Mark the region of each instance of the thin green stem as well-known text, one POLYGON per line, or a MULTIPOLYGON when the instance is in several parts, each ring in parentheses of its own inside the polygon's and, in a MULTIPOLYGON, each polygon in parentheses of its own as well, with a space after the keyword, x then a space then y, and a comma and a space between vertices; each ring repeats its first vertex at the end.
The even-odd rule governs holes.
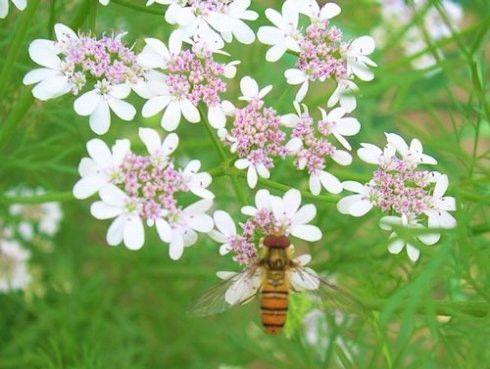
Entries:
POLYGON ((69 192, 55 192, 38 195, 28 196, 4 196, 0 198, 0 202, 4 204, 41 204, 51 202, 61 202, 70 201, 75 199, 71 191, 69 192))
POLYGON ((133 2, 122 0, 112 0, 112 3, 118 4, 118 5, 136 10, 150 14, 161 16, 163 16, 163 12, 159 10, 135 4, 133 2))
POLYGON ((13 40, 8 51, 3 68, 0 74, 0 101, 2 101, 9 85, 8 83, 10 78, 15 73, 12 73, 19 55, 19 54, 26 49, 22 45, 29 29, 29 27, 32 23, 32 19, 41 0, 34 0, 29 2, 29 5, 26 11, 24 12, 20 21, 13 40))
MULTIPOLYGON (((227 155, 213 129, 210 125, 204 113, 200 107, 199 112, 203 123, 215 147, 221 159, 224 168, 228 167, 230 160, 227 155)), ((236 176, 231 175, 226 169, 224 169, 226 175, 227 174, 230 177, 233 187, 240 203, 244 206, 247 202, 247 198, 243 191, 243 188, 238 181, 236 176)))

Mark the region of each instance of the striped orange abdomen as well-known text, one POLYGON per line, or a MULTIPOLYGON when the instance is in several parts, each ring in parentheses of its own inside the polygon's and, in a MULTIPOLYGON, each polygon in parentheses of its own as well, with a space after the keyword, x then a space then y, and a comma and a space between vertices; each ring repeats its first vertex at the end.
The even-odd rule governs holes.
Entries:
POLYGON ((272 334, 279 334, 286 322, 287 316, 289 287, 286 282, 284 271, 273 271, 269 270, 266 274, 267 274, 261 290, 261 315, 262 323, 267 333, 272 334))

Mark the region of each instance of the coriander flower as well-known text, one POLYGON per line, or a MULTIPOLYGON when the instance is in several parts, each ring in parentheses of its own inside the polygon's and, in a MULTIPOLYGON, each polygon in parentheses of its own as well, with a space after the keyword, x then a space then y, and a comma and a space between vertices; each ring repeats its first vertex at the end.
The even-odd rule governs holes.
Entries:
POLYGON ((297 28, 298 28, 299 14, 296 4, 287 1, 283 3, 281 14, 274 9, 267 9, 265 12, 266 17, 273 23, 273 26, 263 26, 259 28, 257 35, 258 38, 261 43, 271 46, 266 55, 266 60, 270 62, 274 62, 280 59, 286 51, 290 50, 294 52, 300 52, 300 47, 299 42, 301 35, 297 28))
POLYGON ((255 39, 255 34, 245 22, 258 19, 258 15, 255 11, 248 10, 251 0, 228 0, 224 1, 214 0, 192 0, 188 1, 174 0, 149 0, 146 6, 156 3, 169 5, 165 14, 165 18, 168 23, 176 25, 178 28, 172 32, 171 38, 178 42, 197 36, 199 36, 219 48, 223 48, 223 40, 230 43, 234 37, 240 42, 246 44, 251 44, 255 39))
POLYGON ((242 170, 247 170, 247 182, 250 188, 255 188, 259 176, 263 178, 269 178, 271 170, 274 166, 274 158, 279 157, 284 158, 288 151, 285 145, 285 133, 280 130, 280 118, 274 109, 265 106, 263 99, 271 89, 271 85, 260 90, 256 81, 247 75, 241 79, 240 86, 243 97, 239 99, 248 102, 244 108, 237 108, 230 112, 233 116, 232 127, 229 131, 225 129, 219 130, 219 136, 230 149, 232 153, 237 153, 239 159, 235 161, 235 168, 242 170))
MULTIPOLYGON (((8 14, 9 10, 9 0, 0 0, 0 19, 6 18, 8 14)), ((11 0, 12 2, 16 7, 18 9, 21 11, 25 10, 27 6, 27 0, 11 0)))
MULTIPOLYGON (((15 203, 9 206, 9 214, 16 219, 17 226, 17 230, 22 238, 27 241, 32 241, 36 234, 41 234, 50 237, 54 236, 58 231, 63 215, 60 203, 56 202, 48 202, 40 204, 19 204, 15 203)), ((26 188, 19 188, 8 192, 6 196, 17 196, 28 197, 45 194, 45 190, 41 188, 32 189, 26 188)))
MULTIPOLYGON (((454 198, 444 196, 448 185, 448 177, 439 173, 418 169, 418 165, 433 165, 437 163, 435 159, 423 153, 423 149, 419 140, 413 139, 409 147, 400 136, 386 132, 387 144, 383 149, 371 144, 362 144, 358 152, 359 157, 364 161, 378 166, 371 180, 365 184, 352 181, 343 182, 344 189, 354 193, 341 199, 336 206, 342 214, 349 214, 356 217, 363 216, 373 208, 377 208, 390 215, 384 217, 380 223, 381 229, 392 230, 394 225, 415 229, 452 228, 456 226, 456 221, 449 211, 454 211, 456 207, 454 198)), ((406 246, 408 255, 413 262, 419 258, 419 251, 414 245, 399 238, 396 233, 392 231, 389 249, 390 253, 398 253, 406 246)), ((435 232, 416 236, 425 245, 434 245, 441 236, 435 232)))
POLYGON ((91 129, 98 134, 103 134, 108 131, 111 120, 111 109, 120 119, 128 121, 132 120, 136 113, 135 108, 124 100, 133 90, 142 97, 148 97, 148 92, 144 83, 147 73, 136 61, 136 55, 122 41, 123 34, 116 35, 111 37, 107 36, 98 39, 88 34, 77 34, 68 27, 62 24, 55 24, 56 41, 46 40, 34 40, 29 47, 29 53, 32 60, 42 66, 26 74, 23 82, 27 85, 35 84, 32 95, 41 100, 49 100, 68 93, 75 95, 82 95, 74 102, 74 108, 77 114, 84 116, 91 116, 89 120, 91 129))
POLYGON ((107 6, 109 4, 110 0, 99 0, 99 3, 105 6, 107 6))
POLYGON ((28 261, 30 257, 30 252, 22 247, 17 241, 11 238, 11 231, 5 228, 0 223, 0 293, 6 293, 11 291, 22 290, 26 288, 32 279, 28 268, 28 261))
POLYGON ((162 241, 169 244, 169 254, 173 260, 181 257, 184 247, 194 244, 197 239, 197 232, 206 233, 212 230, 213 225, 212 218, 206 213, 212 205, 212 195, 205 188, 210 185, 211 177, 205 172, 197 173, 200 166, 199 161, 193 161, 189 168, 182 170, 175 168, 171 155, 177 148, 178 138, 175 133, 170 134, 162 140, 156 131, 148 128, 140 128, 139 135, 147 150, 147 154, 141 155, 130 152, 128 141, 119 141, 116 149, 111 153, 107 146, 97 141, 91 144, 91 158, 98 166, 98 170, 91 173, 98 178, 90 180, 97 183, 100 200, 93 203, 91 207, 91 214, 98 219, 114 219, 107 233, 107 241, 109 245, 117 245, 123 242, 127 248, 134 250, 141 249, 145 240, 145 224, 150 227, 155 226, 158 234, 162 241), (210 197, 195 202, 184 208, 178 205, 177 195, 191 192, 203 197, 210 197))
POLYGON ((308 224, 316 215, 316 207, 310 203, 301 207, 301 193, 295 189, 291 189, 281 197, 273 196, 266 190, 260 190, 256 193, 255 202, 256 207, 246 206, 242 208, 242 213, 249 217, 247 221, 241 225, 241 233, 238 232, 234 222, 230 215, 223 211, 219 210, 214 213, 214 222, 216 229, 210 233, 211 238, 222 244, 219 252, 223 255, 233 251, 235 261, 242 265, 251 265, 257 260, 258 256, 254 241, 257 237, 269 235, 280 235, 291 236, 311 242, 318 241, 323 235, 318 227, 308 224))
POLYGON ((258 33, 259 41, 268 45, 272 45, 266 56, 267 61, 276 61, 288 50, 298 54, 296 66, 285 71, 286 82, 293 85, 301 85, 294 100, 300 102, 306 97, 310 82, 317 81, 323 82, 331 78, 336 80, 338 84, 337 89, 329 100, 330 107, 340 100, 345 110, 350 113, 355 107, 355 98, 351 95, 349 99, 343 97, 349 92, 354 92, 358 88, 352 80, 356 77, 366 81, 372 80, 374 76, 368 67, 373 67, 377 65, 366 56, 374 52, 374 40, 369 36, 365 36, 349 41, 345 40, 340 29, 330 24, 331 19, 338 15, 341 10, 339 6, 333 3, 327 3, 321 9, 316 2, 308 1, 301 3, 296 0, 291 0, 284 2, 281 14, 272 9, 266 9, 266 15, 275 27, 267 26, 260 28, 258 33), (299 13, 306 15, 309 19, 309 24, 303 28, 298 28, 299 13))
POLYGON ((299 141, 299 148, 291 153, 294 158, 294 164, 298 170, 307 170, 310 177, 309 183, 310 191, 315 195, 320 194, 322 187, 328 191, 335 194, 339 193, 343 190, 340 181, 333 175, 325 170, 326 164, 326 159, 330 158, 334 161, 343 166, 350 165, 352 158, 349 152, 341 148, 337 148, 332 138, 339 142, 345 149, 350 150, 351 148, 344 136, 351 136, 356 134, 360 129, 360 124, 357 119, 349 117, 345 117, 346 111, 341 107, 334 109, 328 113, 322 109, 320 109, 322 117, 317 123, 309 113, 307 107, 303 105, 304 112, 302 112, 298 103, 294 103, 297 114, 289 114, 282 117, 283 124, 293 129, 289 146, 296 146, 299 141))
POLYGON ((128 139, 117 140, 110 150, 105 142, 99 139, 93 139, 87 142, 86 146, 89 156, 82 159, 79 165, 78 170, 81 177, 74 186, 73 191, 75 198, 80 199, 86 199, 99 191, 103 187, 108 184, 122 182, 122 175, 121 166, 127 154, 130 153, 130 143, 128 139))
POLYGON ((138 57, 139 64, 156 72, 149 77, 148 87, 154 93, 145 104, 142 111, 143 117, 150 117, 164 111, 161 120, 162 127, 169 132, 176 129, 180 122, 182 114, 190 123, 198 123, 201 119, 198 106, 202 101, 207 107, 207 116, 211 125, 216 128, 223 128, 226 122, 225 110, 220 95, 227 90, 224 78, 233 78, 236 72, 237 60, 226 64, 221 64, 213 60, 213 50, 209 49, 204 43, 193 43, 191 49, 182 49, 180 44, 170 43, 169 48, 159 40, 149 38, 145 40, 146 46, 138 57))

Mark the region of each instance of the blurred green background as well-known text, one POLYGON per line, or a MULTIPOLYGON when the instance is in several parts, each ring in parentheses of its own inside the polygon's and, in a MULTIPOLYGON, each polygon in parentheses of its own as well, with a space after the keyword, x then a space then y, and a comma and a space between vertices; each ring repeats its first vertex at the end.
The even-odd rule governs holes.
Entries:
MULTIPOLYGON (((150 230, 144 248, 137 252, 106 245, 105 235, 109 222, 95 220, 89 213, 90 201, 74 201, 69 192, 78 178, 77 164, 86 153, 85 142, 93 137, 86 118, 78 117, 72 109, 72 95, 45 102, 35 101, 21 81, 24 74, 36 66, 27 56, 27 46, 32 39, 52 37, 52 25, 58 21, 97 34, 126 31, 125 40, 141 51, 144 37, 168 38, 171 29, 163 20, 164 6, 144 7, 145 0, 112 1, 108 7, 97 5, 95 14, 89 0, 43 0, 32 10, 35 0, 29 0, 29 8, 22 13, 13 8, 0 25, 0 194, 20 185, 45 188, 51 200, 60 200, 65 217, 48 253, 34 243, 28 245, 34 255, 30 261, 35 279, 28 291, 0 295, 0 368, 240 368, 257 369, 280 368, 451 368, 490 369, 490 231, 489 210, 490 196, 488 75, 490 4, 487 0, 460 1, 465 13, 460 30, 440 40, 429 42, 428 53, 441 46, 445 55, 429 73, 411 68, 412 57, 404 56, 402 43, 408 26, 389 30, 387 43, 372 56, 379 65, 374 82, 362 83, 355 115, 362 124, 361 132, 350 141, 355 149, 362 141, 383 145, 385 131, 421 139, 427 152, 439 160, 438 170, 448 174, 451 183, 449 193, 458 199, 457 228, 445 233, 437 247, 423 247, 420 261, 413 265, 403 253, 396 256, 387 253, 387 234, 378 228, 376 211, 360 219, 340 215, 329 196, 307 199, 318 207, 317 225, 324 231, 324 239, 316 244, 296 245, 313 255, 313 267, 367 302, 364 315, 325 311, 327 329, 316 323, 322 342, 311 343, 303 320, 308 307, 298 302, 292 310, 286 335, 270 338, 261 331, 257 306, 253 304, 210 318, 195 318, 185 313, 197 296, 216 282, 216 270, 237 270, 230 257, 219 257, 216 244, 204 236, 175 263, 168 258, 168 250, 150 230)), ((265 100, 282 114, 293 112, 292 101, 297 89, 286 84, 282 72, 296 62, 290 55, 273 64, 265 62, 266 47, 258 42, 247 46, 235 42, 225 48, 234 58, 242 61, 236 79, 229 83, 226 98, 235 101, 239 94, 237 82, 241 76, 252 75, 261 85, 272 84, 275 88, 265 100)), ((340 0, 343 12, 335 21, 350 38, 372 33, 378 27, 384 27, 378 1, 340 0)), ((202 125, 182 122, 177 130, 182 140, 175 157, 182 163, 192 158, 201 159, 205 171, 220 165, 220 158, 202 125)), ((142 147, 137 136, 137 126, 159 127, 159 118, 144 120, 139 113, 134 123, 123 122, 113 116, 110 132, 101 138, 109 144, 122 137, 130 137, 133 147, 142 147)), ((227 175, 214 178, 211 190, 217 195, 215 206, 238 216, 240 206, 227 175)), ((273 172, 272 181, 307 190, 306 177, 284 161, 273 172)), ((368 180, 372 170, 355 158, 352 166, 344 168, 332 164, 332 171, 342 179, 368 180)), ((325 105, 333 86, 316 85, 305 101, 311 109, 325 105)), ((282 1, 253 1, 252 7, 261 17, 251 25, 256 29, 268 23, 263 14, 267 7, 279 9, 282 1)), ((11 199, 0 197, 0 217, 6 217, 11 199)), ((238 178, 249 202, 254 194, 247 188, 244 178, 238 178)), ((144 101, 132 95, 131 99, 139 111, 144 101)), ((420 17, 414 17, 410 26, 420 26, 420 17)), ((270 188, 274 193, 281 194, 281 189, 270 188)))

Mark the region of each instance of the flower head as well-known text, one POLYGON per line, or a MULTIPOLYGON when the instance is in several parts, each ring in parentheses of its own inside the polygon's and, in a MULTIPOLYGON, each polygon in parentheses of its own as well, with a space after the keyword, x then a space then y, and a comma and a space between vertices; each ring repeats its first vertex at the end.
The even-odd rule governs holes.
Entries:
POLYGON ((230 147, 231 152, 236 153, 239 158, 234 165, 239 169, 247 169, 247 183, 252 188, 256 187, 258 176, 265 178, 270 176, 270 169, 274 167, 274 158, 279 157, 284 158, 288 152, 285 146, 285 133, 280 129, 281 123, 280 118, 274 109, 265 106, 263 98, 270 90, 271 85, 259 90, 257 82, 249 76, 242 78, 240 85, 243 96, 239 99, 247 101, 246 107, 234 109, 232 127, 229 131, 222 129, 219 134, 224 143, 230 147))
MULTIPOLYGON (((344 189, 355 193, 340 200, 337 206, 341 213, 357 216, 362 216, 368 212, 374 207, 390 215, 382 219, 381 223, 382 229, 393 230, 393 224, 410 228, 424 228, 422 222, 426 220, 429 228, 453 228, 456 224, 456 220, 448 213, 455 210, 455 198, 443 196, 449 183, 447 176, 440 173, 417 169, 420 164, 437 164, 436 160, 422 152, 422 146, 419 140, 413 139, 409 147, 400 136, 389 132, 386 136, 388 142, 383 150, 372 144, 363 144, 358 151, 359 157, 365 162, 377 165, 372 178, 368 183, 364 184, 352 181, 343 182, 344 189)), ((397 237, 395 232, 391 234, 393 241, 390 245, 390 252, 397 253, 402 250, 406 243, 397 237)), ((439 234, 423 234, 418 237, 420 241, 428 245, 436 243, 439 239, 439 234)), ((417 247, 407 243, 407 251, 410 257, 414 261, 418 259, 419 253, 417 247)))
POLYGON ((144 117, 153 116, 164 110, 161 121, 162 127, 169 131, 176 130, 182 115, 191 123, 199 122, 201 118, 197 107, 201 103, 208 107, 208 119, 211 125, 216 128, 224 127, 226 120, 221 94, 226 91, 225 78, 233 78, 236 72, 237 61, 226 64, 217 63, 213 57, 214 50, 203 43, 194 43, 190 49, 181 49, 181 44, 171 44, 169 49, 162 41, 155 39, 146 39, 146 46, 138 57, 139 64, 154 71, 149 78, 149 86, 152 96, 144 105, 142 113, 144 117))
POLYGON ((298 103, 294 103, 298 114, 290 114, 282 117, 283 125, 293 128, 291 139, 287 146, 295 148, 291 154, 294 158, 294 163, 297 169, 301 170, 306 169, 310 177, 310 191, 317 196, 323 188, 332 193, 339 193, 342 189, 340 181, 334 176, 325 170, 328 157, 341 165, 349 165, 352 160, 350 153, 342 148, 337 148, 337 142, 349 151, 351 147, 345 137, 355 135, 360 129, 360 124, 357 119, 345 116, 345 110, 340 107, 332 110, 328 113, 320 108, 322 119, 316 122, 304 105, 302 111, 298 103))
POLYGON ((136 61, 136 55, 122 41, 123 34, 112 36, 105 36, 99 39, 87 34, 77 34, 68 27, 62 24, 55 24, 56 41, 39 39, 32 42, 29 47, 29 53, 32 59, 42 67, 29 72, 24 78, 24 85, 37 84, 33 89, 33 95, 40 100, 48 100, 69 93, 77 95, 85 91, 75 102, 74 109, 79 115, 90 116, 90 126, 95 133, 100 134, 106 133, 110 125, 110 113, 111 109, 122 120, 131 121, 134 117, 136 112, 133 106, 123 100, 129 95, 132 90, 145 97, 147 92, 144 86, 144 81, 146 72, 136 61))
POLYGON ((4 230, 0 228, 0 293, 4 293, 12 291, 25 289, 32 279, 28 269, 28 261, 30 257, 29 251, 25 249, 16 241, 6 236, 4 230))
POLYGON ((108 219, 115 218, 107 233, 107 242, 111 245, 116 245, 122 242, 130 249, 140 249, 144 243, 144 222, 149 226, 155 226, 161 239, 170 244, 170 256, 174 259, 180 258, 184 247, 194 244, 198 238, 196 232, 209 232, 213 226, 211 217, 205 213, 212 205, 212 194, 205 189, 212 181, 207 173, 197 173, 200 166, 199 161, 194 161, 191 169, 179 170, 174 164, 171 155, 177 148, 178 138, 176 134, 169 134, 163 141, 155 130, 140 127, 139 134, 149 153, 144 155, 131 153, 128 142, 122 150, 121 144, 111 153, 107 146, 101 142, 93 140, 88 144, 91 159, 84 158, 86 163, 97 163, 94 169, 79 181, 75 187, 74 192, 81 197, 98 192, 101 200, 92 204, 91 211, 97 219, 108 219), (191 191, 205 199, 183 208, 178 204, 177 195, 191 191))
POLYGON ((316 207, 310 203, 301 207, 301 193, 294 188, 285 193, 283 197, 272 196, 267 190, 258 190, 255 199, 255 206, 244 206, 241 212, 250 218, 241 225, 242 231, 240 235, 230 215, 223 211, 216 211, 213 218, 217 229, 209 234, 214 239, 222 244, 220 254, 226 254, 232 251, 236 262, 243 265, 252 265, 257 259, 258 255, 255 240, 261 237, 269 235, 278 235, 291 236, 311 242, 321 240, 322 234, 318 227, 308 224, 316 216, 316 207))

